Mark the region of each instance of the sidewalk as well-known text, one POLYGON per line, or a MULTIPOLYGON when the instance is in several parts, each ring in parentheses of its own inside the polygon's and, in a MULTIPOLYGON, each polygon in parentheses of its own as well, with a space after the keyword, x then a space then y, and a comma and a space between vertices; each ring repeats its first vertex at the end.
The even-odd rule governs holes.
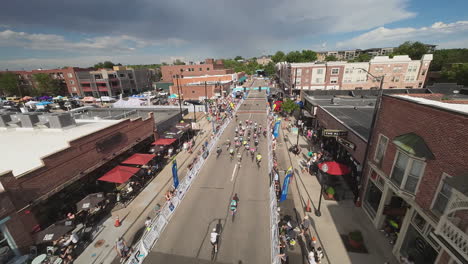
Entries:
MULTIPOLYGON (((299 136, 299 146, 302 152, 296 156, 287 150, 291 145, 296 144, 297 136, 285 129, 281 129, 281 133, 278 140, 277 153, 280 170, 286 170, 288 166, 293 166, 294 170, 294 174, 290 186, 287 200, 280 203, 281 211, 281 215, 286 214, 293 216, 299 223, 305 214, 305 209, 309 199, 311 202, 311 212, 307 213, 312 223, 311 235, 317 237, 317 247, 322 246, 324 253, 323 264, 336 263, 382 264, 387 261, 390 263, 398 263, 392 253, 392 248, 385 236, 375 229, 362 208, 355 206, 352 199, 346 199, 338 202, 322 199, 321 210, 321 217, 315 216, 314 211, 317 206, 319 201, 320 185, 316 177, 306 172, 302 173, 299 163, 306 158, 308 142, 303 136, 299 136), (360 253, 348 252, 343 242, 341 235, 347 236, 348 233, 357 230, 361 231, 364 238, 364 243, 368 253, 360 253)), ((305 258, 301 256, 300 248, 300 240, 294 251, 288 252, 290 263, 305 263, 305 258)))
MULTIPOLYGON (((147 216, 154 216, 154 209, 157 204, 164 205, 165 201, 165 193, 172 185, 172 168, 171 164, 167 164, 158 174, 127 207, 112 213, 112 217, 103 222, 102 227, 100 232, 82 253, 77 258, 74 263, 79 264, 90 264, 95 263, 99 264, 116 263, 120 263, 113 245, 118 237, 123 236, 130 246, 139 239, 145 230, 144 226, 144 222, 147 216), (119 227, 114 227, 114 222, 117 215, 119 216, 122 225, 119 227)), ((204 133, 195 138, 196 143, 192 155, 186 151, 182 151, 176 155, 179 169, 179 179, 182 180, 185 176, 187 171, 187 167, 196 156, 201 146, 211 135, 211 123, 204 118, 198 122, 204 133)))

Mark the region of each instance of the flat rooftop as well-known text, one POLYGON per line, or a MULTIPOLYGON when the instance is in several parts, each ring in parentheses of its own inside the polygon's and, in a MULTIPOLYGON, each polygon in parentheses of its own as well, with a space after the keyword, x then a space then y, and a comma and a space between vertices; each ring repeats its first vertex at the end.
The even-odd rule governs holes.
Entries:
POLYGON ((69 142, 80 138, 116 124, 123 120, 75 120, 77 126, 63 129, 64 130, 46 129, 35 128, 33 129, 16 129, 12 128, 0 130, 0 146, 2 146, 2 151, 0 154, 0 175, 12 170, 14 177, 19 177, 25 173, 34 170, 43 166, 42 158, 70 147, 69 142))
POLYGON ((175 109, 161 109, 145 107, 146 108, 97 108, 85 109, 77 112, 73 114, 76 119, 81 119, 86 120, 93 119, 116 120, 128 118, 133 119, 139 118, 146 119, 148 118, 150 113, 153 113, 153 117, 156 125, 161 122, 163 122, 175 115, 179 114, 179 108, 175 109))
POLYGON ((403 99, 423 105, 425 105, 433 107, 450 111, 466 115, 468 115, 468 101, 465 102, 467 103, 448 103, 441 101, 433 100, 425 98, 411 96, 409 95, 391 95, 394 97, 403 99))
POLYGON ((355 133, 363 138, 363 140, 367 142, 368 137, 369 137, 374 107, 360 107, 338 106, 324 106, 323 108, 332 115, 338 120, 355 132, 355 133))

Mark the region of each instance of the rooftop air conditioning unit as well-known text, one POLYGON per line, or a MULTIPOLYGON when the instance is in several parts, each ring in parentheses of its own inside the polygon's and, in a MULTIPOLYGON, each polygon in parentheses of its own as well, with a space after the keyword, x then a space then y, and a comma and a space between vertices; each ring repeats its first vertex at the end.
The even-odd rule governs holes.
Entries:
POLYGON ((7 126, 8 128, 8 123, 12 121, 10 114, 6 113, 1 113, 0 116, 0 127, 6 128, 7 126))
POLYGON ((8 124, 13 127, 32 128, 33 128, 35 124, 39 122, 39 116, 43 114, 41 113, 23 113, 21 114, 17 114, 11 115, 11 119, 13 120, 8 123, 8 124))
POLYGON ((44 115, 40 117, 40 122, 36 124, 39 127, 45 128, 60 129, 76 126, 76 124, 75 120, 70 113, 52 113, 54 114, 50 114, 44 115))

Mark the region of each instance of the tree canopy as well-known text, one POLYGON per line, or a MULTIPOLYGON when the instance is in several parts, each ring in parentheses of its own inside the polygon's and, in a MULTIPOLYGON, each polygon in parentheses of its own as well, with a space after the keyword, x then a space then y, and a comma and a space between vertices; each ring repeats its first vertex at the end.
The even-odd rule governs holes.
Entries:
POLYGON ((3 72, 5 73, 0 73, 0 94, 9 95, 11 96, 14 95, 22 96, 19 86, 19 80, 16 74, 9 72, 3 72))
POLYGON ((338 61, 338 58, 337 57, 333 55, 330 55, 325 57, 325 61, 338 61))
POLYGON ((237 56, 233 59, 237 61, 239 60, 243 60, 245 59, 241 56, 237 56))
POLYGON ((311 50, 303 50, 301 51, 292 51, 288 53, 285 57, 285 60, 290 63, 310 62, 312 62, 316 60, 317 58, 317 53, 311 50))
POLYGON ((406 41, 395 49, 394 50, 392 54, 393 55, 408 55, 411 59, 416 60, 422 59, 422 55, 426 54, 429 52, 429 48, 424 44, 418 41, 414 42, 408 41, 406 41))
POLYGON ((366 53, 362 53, 352 60, 348 61, 351 62, 369 62, 371 60, 372 56, 366 53))
POLYGON ((176 59, 173 63, 173 65, 185 65, 187 64, 179 59, 176 59))
POLYGON ((441 75, 443 81, 452 82, 466 86, 468 86, 468 63, 456 63, 458 64, 453 64, 449 67, 446 67, 442 70, 441 75))
POLYGON ((441 71, 444 67, 449 65, 453 63, 468 63, 468 49, 444 49, 442 50, 436 50, 433 54, 433 60, 431 63, 430 69, 433 71, 441 71))
POLYGON ((36 74, 33 74, 34 81, 37 83, 37 94, 40 95, 57 95, 61 93, 61 88, 60 84, 58 80, 54 79, 49 75, 44 73, 40 73, 36 74))
POLYGON ((103 61, 105 62, 100 62, 94 65, 94 68, 113 68, 113 66, 122 66, 121 62, 116 64, 110 61, 103 61))
POLYGON ((277 51, 271 58, 274 63, 276 63, 280 62, 285 61, 285 53, 281 51, 277 51))
POLYGON ((286 98, 281 105, 282 110, 290 114, 294 111, 298 109, 299 109, 299 105, 297 104, 292 100, 288 98, 286 98))

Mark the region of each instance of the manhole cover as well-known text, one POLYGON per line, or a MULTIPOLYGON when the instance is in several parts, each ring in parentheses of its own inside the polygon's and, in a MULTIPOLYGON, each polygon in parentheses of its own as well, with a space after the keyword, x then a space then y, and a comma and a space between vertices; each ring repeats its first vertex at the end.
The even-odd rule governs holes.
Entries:
POLYGON ((105 242, 105 240, 98 240, 94 245, 95 248, 98 248, 102 246, 105 242))

